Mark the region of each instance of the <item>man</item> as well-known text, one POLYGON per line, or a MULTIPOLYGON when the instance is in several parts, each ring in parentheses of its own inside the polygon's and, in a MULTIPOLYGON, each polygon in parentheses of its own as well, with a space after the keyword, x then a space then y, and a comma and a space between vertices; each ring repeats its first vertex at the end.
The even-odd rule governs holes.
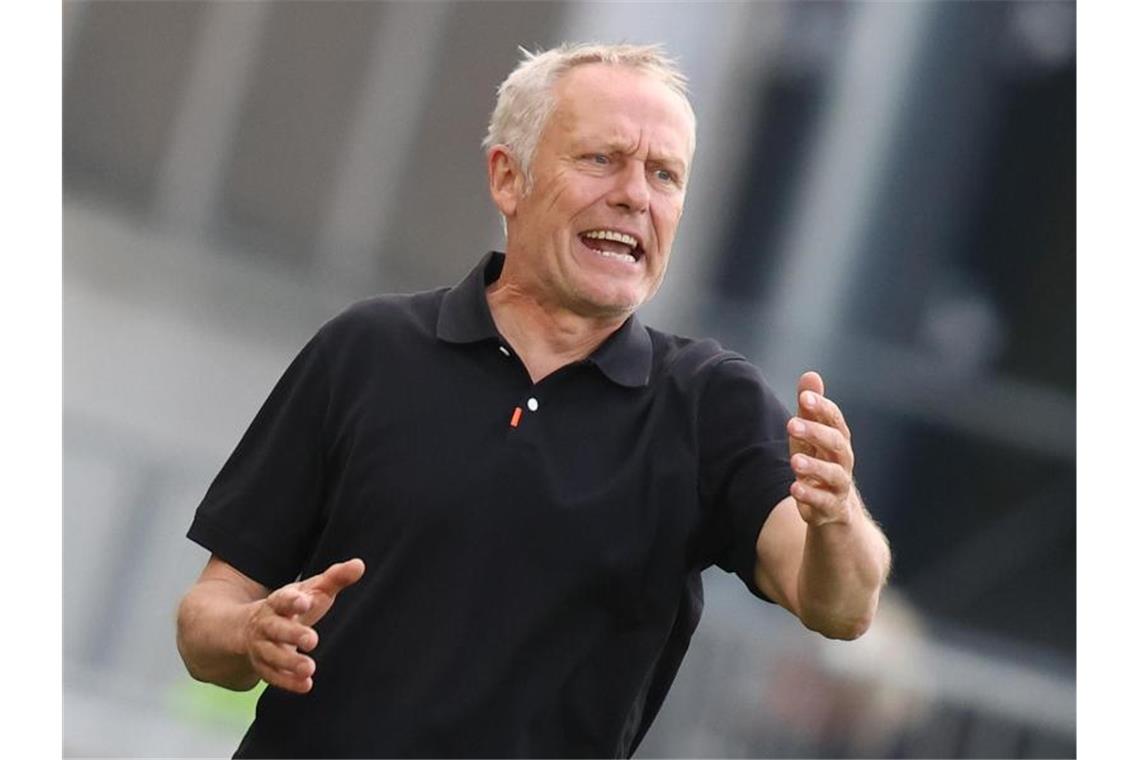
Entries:
POLYGON ((812 371, 800 378, 797 417, 790 419, 751 364, 709 341, 694 341, 645 328, 633 314, 660 286, 681 215, 695 144, 695 119, 678 72, 655 46, 566 46, 526 58, 502 85, 485 144, 490 191, 507 229, 506 254, 490 254, 457 287, 409 296, 383 296, 357 304, 324 326, 287 370, 200 505, 189 535, 213 554, 179 610, 179 649, 193 677, 239 690, 269 682, 238 756, 627 756, 635 750, 663 700, 701 613, 700 572, 713 563, 738 574, 753 593, 778 603, 825 636, 854 639, 870 625, 889 566, 889 551, 852 484, 853 452, 844 418, 812 371))

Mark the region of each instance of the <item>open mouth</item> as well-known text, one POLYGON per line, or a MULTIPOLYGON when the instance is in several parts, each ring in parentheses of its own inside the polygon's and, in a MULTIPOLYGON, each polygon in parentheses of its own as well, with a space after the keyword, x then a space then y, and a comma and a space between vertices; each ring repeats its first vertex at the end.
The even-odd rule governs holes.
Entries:
POLYGON ((644 255, 644 250, 638 238, 630 234, 610 229, 597 229, 580 233, 579 237, 583 244, 602 257, 632 264, 641 260, 644 255))

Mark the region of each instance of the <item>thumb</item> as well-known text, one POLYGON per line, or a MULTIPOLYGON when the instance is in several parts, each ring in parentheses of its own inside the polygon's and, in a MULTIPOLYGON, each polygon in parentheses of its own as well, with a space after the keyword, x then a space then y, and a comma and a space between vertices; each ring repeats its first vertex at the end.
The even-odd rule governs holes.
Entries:
POLYGON ((360 580, 365 571, 365 565, 362 559, 354 558, 347 561, 333 564, 320 574, 312 577, 304 585, 310 590, 321 591, 331 596, 335 596, 338 592, 360 580))

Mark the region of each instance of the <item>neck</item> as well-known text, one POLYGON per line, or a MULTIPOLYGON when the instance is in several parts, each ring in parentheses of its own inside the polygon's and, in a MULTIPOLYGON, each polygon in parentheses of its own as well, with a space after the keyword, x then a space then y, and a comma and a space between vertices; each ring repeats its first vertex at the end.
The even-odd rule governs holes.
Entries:
POLYGON ((501 278, 488 288, 487 299, 491 314, 498 330, 509 342, 525 365, 532 380, 536 383, 561 367, 587 357, 603 342, 624 323, 628 315, 597 317, 583 316, 563 307, 547 304, 532 295, 529 291, 501 278))

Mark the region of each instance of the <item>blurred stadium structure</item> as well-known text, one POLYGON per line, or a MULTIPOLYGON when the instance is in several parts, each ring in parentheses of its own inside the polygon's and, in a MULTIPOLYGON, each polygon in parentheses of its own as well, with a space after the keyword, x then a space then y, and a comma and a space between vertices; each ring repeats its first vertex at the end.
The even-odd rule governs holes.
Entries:
POLYGON ((207 557, 183 537, 197 502, 285 365, 318 326, 350 301, 381 291, 407 291, 456 282, 482 252, 501 245, 497 218, 487 197, 479 143, 497 84, 514 65, 517 45, 549 47, 565 39, 663 41, 690 75, 699 128, 697 166, 670 276, 645 315, 662 329, 713 336, 754 359, 790 404, 800 369, 820 368, 855 431, 860 487, 893 542, 897 570, 876 628, 857 643, 824 642, 779 610, 751 600, 736 580, 714 569, 706 574, 706 612, 674 690, 638 756, 1062 757, 1075 755, 1075 7, 1073 3, 664 4, 516 3, 311 3, 67 2, 64 6, 64 742, 66 755, 229 756, 250 714, 250 699, 196 684, 183 671, 173 644, 174 606, 207 557))

